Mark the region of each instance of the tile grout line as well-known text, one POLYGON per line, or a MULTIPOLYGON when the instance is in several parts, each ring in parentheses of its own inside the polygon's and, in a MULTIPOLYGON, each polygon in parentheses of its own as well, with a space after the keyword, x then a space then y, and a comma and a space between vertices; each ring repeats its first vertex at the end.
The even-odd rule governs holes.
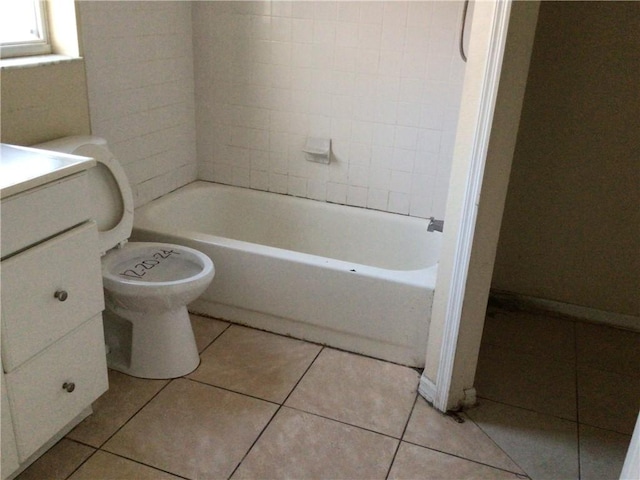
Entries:
POLYGON ((101 451, 109 453, 113 453, 103 449, 104 445, 110 440, 126 425, 163 390, 174 380, 170 380, 163 386, 146 402, 138 409, 113 433, 97 447, 84 442, 73 439, 68 437, 68 434, 62 437, 66 439, 82 445, 88 446, 95 449, 93 453, 82 462, 65 478, 68 479, 78 470, 91 458, 95 455, 96 452, 101 451))
MULTIPOLYGON (((69 474, 66 479, 70 478, 77 471, 91 458, 99 451, 114 455, 154 469, 160 471, 189 480, 187 477, 183 477, 172 472, 168 472, 151 465, 146 464, 137 460, 103 449, 103 447, 135 417, 142 410, 176 379, 168 379, 170 380, 153 395, 139 408, 105 440, 97 447, 65 436, 64 438, 73 442, 93 448, 95 450, 69 474)), ((198 352, 199 358, 207 348, 208 348, 230 328, 231 324, 229 322, 226 327, 202 349, 202 352, 198 352)), ((186 376, 179 377, 189 380, 186 376)), ((201 360, 198 365, 200 367, 201 360)))
POLYGON ((343 348, 332 346, 327 344, 276 332, 252 326, 234 321, 224 319, 217 317, 212 317, 202 314, 188 312, 192 315, 195 315, 210 320, 214 320, 228 324, 224 331, 219 334, 206 348, 207 348, 225 332, 229 328, 235 326, 252 330, 262 332, 280 337, 297 341, 336 351, 350 354, 369 359, 383 362, 389 364, 416 370, 416 369, 423 370, 418 367, 413 367, 406 364, 384 359, 358 352, 351 351, 343 348))
POLYGON ((415 409, 418 401, 419 394, 416 390, 416 392, 413 404, 406 421, 401 435, 398 440, 398 444, 396 448, 386 473, 385 479, 388 479, 399 450, 401 445, 409 423, 415 409))
POLYGON ((530 408, 512 404, 505 401, 498 400, 487 397, 485 397, 478 395, 477 398, 480 399, 487 400, 491 402, 515 408, 545 416, 564 421, 573 423, 577 423, 576 420, 566 418, 555 415, 545 412, 541 412, 537 410, 530 408))
POLYGON ((281 404, 276 401, 270 400, 254 395, 213 384, 197 379, 186 377, 180 377, 185 380, 199 384, 204 386, 222 390, 231 393, 248 397, 257 400, 279 406, 281 404))
MULTIPOLYGON (((86 463, 100 450, 98 448, 92 447, 94 450, 91 454, 72 470, 65 478, 65 480, 70 478, 72 476, 86 463)), ((75 441, 77 440, 67 439, 66 436, 62 439, 66 439, 82 445, 89 446, 81 442, 75 441)), ((24 471, 20 473, 22 474, 24 471)), ((29 468, 28 466, 27 469, 29 468)))
POLYGON ((319 356, 325 348, 323 345, 322 347, 310 363, 307 368, 298 380, 282 402, 283 403, 278 404, 278 407, 272 416, 263 428, 231 473, 228 478, 232 478, 233 476, 240 467, 254 447, 259 440, 283 407, 286 402, 296 388, 311 368, 319 356))
POLYGON ((165 470, 153 465, 142 462, 133 458, 128 457, 122 454, 117 453, 106 450, 102 450, 101 448, 96 450, 66 478, 70 478, 79 468, 98 452, 102 452, 107 454, 112 455, 152 469, 156 471, 159 471, 181 479, 188 480, 194 480, 188 477, 185 477, 177 473, 165 470))
MULTIPOLYGON (((435 448, 426 446, 407 440, 401 440, 408 444, 429 450, 453 457, 470 462, 485 466, 494 469, 499 470, 516 475, 521 478, 530 478, 525 472, 525 474, 517 472, 501 467, 486 463, 449 452, 435 448)), ((507 457, 513 461, 507 454, 503 451, 507 457)), ((514 464, 519 466, 514 460, 514 464)))
POLYGON ((327 420, 360 430, 371 433, 386 437, 395 440, 401 440, 401 438, 395 436, 358 425, 346 422, 347 421, 339 420, 334 418, 319 414, 315 412, 309 411, 296 407, 282 405, 286 408, 327 420))
MULTIPOLYGON (((204 347, 201 352, 198 352, 200 358, 202 354, 214 343, 226 332, 228 331, 232 324, 228 322, 223 321, 227 323, 227 326, 217 335, 205 346, 204 347)), ((224 320, 212 319, 215 320, 222 321, 224 320)), ((207 318, 209 317, 205 317, 203 318, 207 318)), ((200 366, 200 362, 199 365, 197 366, 200 366)))
MULTIPOLYGON (((465 413, 465 419, 471 422, 492 441, 494 445, 521 470, 525 474, 503 469, 495 466, 482 463, 476 461, 478 463, 509 472, 509 473, 513 473, 520 478, 531 478, 521 465, 513 459, 491 435, 483 429, 481 425, 476 422, 475 420, 465 413)), ((456 456, 458 455, 451 454, 450 455, 456 456)), ((466 460, 475 461, 471 459, 470 459, 466 460)))

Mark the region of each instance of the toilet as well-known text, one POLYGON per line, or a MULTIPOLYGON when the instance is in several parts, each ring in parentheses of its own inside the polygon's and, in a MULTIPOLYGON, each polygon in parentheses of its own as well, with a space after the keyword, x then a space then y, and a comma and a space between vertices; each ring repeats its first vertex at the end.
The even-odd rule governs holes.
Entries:
POLYGON ((96 160, 96 167, 89 170, 90 190, 94 196, 94 219, 97 223, 106 309, 103 315, 108 367, 135 377, 158 379, 176 378, 188 374, 197 368, 200 360, 186 305, 200 296, 212 281, 215 271, 212 260, 203 253, 188 247, 170 244, 145 242, 127 242, 133 227, 133 195, 124 171, 109 149, 105 140, 95 136, 75 136, 62 138, 33 146, 40 149, 90 157, 96 160))

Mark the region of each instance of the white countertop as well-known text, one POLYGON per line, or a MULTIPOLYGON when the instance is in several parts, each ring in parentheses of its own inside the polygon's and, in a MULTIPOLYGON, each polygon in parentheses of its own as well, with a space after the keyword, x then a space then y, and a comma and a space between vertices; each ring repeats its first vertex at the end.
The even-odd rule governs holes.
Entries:
POLYGON ((42 185, 93 167, 97 163, 92 158, 53 152, 27 147, 1 144, 0 159, 0 198, 4 198, 42 185))

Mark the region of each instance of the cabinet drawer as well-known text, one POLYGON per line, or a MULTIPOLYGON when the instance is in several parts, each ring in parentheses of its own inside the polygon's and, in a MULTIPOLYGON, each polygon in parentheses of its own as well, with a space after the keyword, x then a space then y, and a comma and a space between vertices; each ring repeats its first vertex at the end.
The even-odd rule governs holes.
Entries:
POLYGON ((102 322, 102 318, 99 314, 14 371, 6 375, 6 379, 10 406, 13 419, 19 458, 21 462, 25 460, 108 389, 108 383, 102 322), (73 391, 69 392, 63 388, 64 384, 74 383, 73 391))
POLYGON ((100 260, 98 252, 96 225, 89 222, 83 225, 6 260, 1 263, 2 301, 2 360, 5 371, 9 372, 85 321, 104 309, 100 260), (66 292, 66 300, 63 296, 55 297, 56 292, 66 292))
POLYGON ((1 462, 0 471, 0 478, 3 480, 16 470, 18 469, 19 465, 12 420, 6 390, 4 374, 0 371, 0 381, 1 401, 0 399, 1 426, 0 439, 1 443, 0 458, 1 462))
POLYGON ((88 191, 87 173, 83 172, 37 188, 3 199, 1 208, 2 240, 0 251, 2 258, 68 229, 89 219, 91 215, 88 191))

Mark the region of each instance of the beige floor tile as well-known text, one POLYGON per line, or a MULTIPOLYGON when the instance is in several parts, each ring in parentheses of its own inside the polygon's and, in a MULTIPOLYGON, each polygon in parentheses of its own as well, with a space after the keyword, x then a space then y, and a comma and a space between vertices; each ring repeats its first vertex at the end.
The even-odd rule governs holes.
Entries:
POLYGON ((574 343, 575 333, 573 321, 540 313, 535 313, 489 308, 484 326, 482 342, 488 344, 506 348, 518 353, 524 353, 543 358, 567 363, 575 361, 575 352, 574 343))
POLYGON ((620 475, 625 459, 631 436, 621 434, 584 425, 579 425, 580 449, 580 466, 581 480, 615 480, 619 479, 620 475))
POLYGON ((411 411, 416 396, 419 374, 413 369, 349 353, 325 348, 321 353, 288 399, 286 405, 396 437, 400 438, 411 411))
POLYGON ((305 479, 385 479, 399 440, 303 412, 283 407, 279 412, 232 477, 234 479, 275 479, 282 478, 305 479))
POLYGON ((172 473, 190 478, 226 478, 231 474, 276 411, 277 405, 185 379, 175 379, 110 440, 106 443, 103 449, 172 473))
POLYGON ((501 347, 485 344, 481 346, 475 383, 478 395, 480 397, 575 421, 577 419, 575 366, 570 364, 545 360, 530 354, 520 353, 501 347))
POLYGON ((265 399, 273 402, 282 403, 320 351, 321 346, 249 328, 233 325, 212 344, 201 356, 201 365, 188 377, 202 382, 265 399))
POLYGON ((96 451, 92 448, 63 438, 17 477, 16 480, 64 480, 88 458, 96 451))
POLYGON ((630 435, 633 430, 640 407, 640 377, 632 377, 585 367, 578 367, 578 385, 579 415, 580 423, 630 435))
POLYGON ((229 323, 219 320, 201 316, 194 314, 189 314, 198 350, 200 353, 228 327, 229 323))
POLYGON ((104 443, 160 390, 167 384, 168 380, 152 380, 135 378, 109 369, 109 390, 93 403, 93 414, 88 417, 69 433, 67 437, 96 447, 100 447, 104 443))
POLYGON ((577 359, 579 365, 634 377, 640 377, 640 333, 623 330, 601 325, 579 322, 576 324, 577 350, 577 359))
POLYGON ((509 455, 533 480, 542 479, 561 479, 566 480, 578 478, 578 444, 576 423, 551 416, 485 400, 482 400, 479 406, 467 411, 467 415, 509 455))
POLYGON ((398 451, 388 478, 393 479, 418 479, 441 480, 485 479, 489 480, 506 479, 514 479, 518 478, 517 474, 496 469, 491 467, 415 445, 402 442, 398 451))
POLYGON ((449 416, 444 415, 428 405, 424 399, 418 397, 405 433, 403 440, 436 450, 454 455, 513 472, 524 473, 495 443, 471 420, 463 414, 462 417, 467 419, 464 423, 459 423, 449 416))
POLYGON ((103 451, 98 451, 69 478, 69 480, 171 480, 180 478, 170 474, 132 461, 103 451))

